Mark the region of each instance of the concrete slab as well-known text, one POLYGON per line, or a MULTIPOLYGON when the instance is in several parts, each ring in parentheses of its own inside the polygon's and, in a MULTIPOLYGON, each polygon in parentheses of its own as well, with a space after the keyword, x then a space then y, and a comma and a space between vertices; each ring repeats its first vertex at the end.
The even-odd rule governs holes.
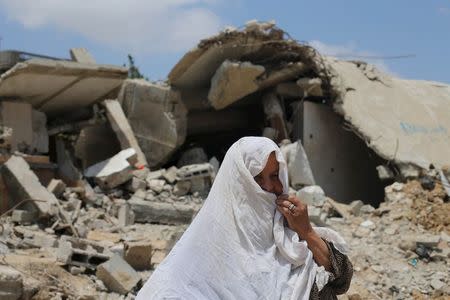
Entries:
POLYGON ((139 274, 124 260, 118 255, 114 255, 110 260, 98 266, 97 269, 96 275, 99 279, 103 281, 107 288, 111 291, 124 295, 128 293, 134 289, 141 280, 139 274))
POLYGON ((71 48, 70 51, 70 53, 72 60, 80 63, 89 64, 96 64, 96 62, 93 56, 89 53, 87 49, 83 48, 71 48))
POLYGON ((150 167, 154 167, 165 163, 179 146, 184 143, 186 135, 187 119, 186 120, 187 112, 185 107, 181 100, 180 93, 165 85, 151 83, 144 80, 127 80, 124 84, 122 88, 118 99, 121 104, 133 131, 144 154, 150 167))
POLYGON ((133 176, 132 172, 133 168, 129 161, 135 161, 136 157, 136 152, 133 148, 129 148, 119 152, 119 153, 109 159, 94 165, 90 167, 85 170, 84 175, 89 178, 93 178, 100 187, 104 189, 111 189, 117 186, 130 180, 133 176))
POLYGON ((31 170, 29 165, 22 157, 16 156, 12 156, 3 166, 1 169, 1 173, 10 195, 10 199, 12 199, 17 203, 23 200, 30 199, 35 201, 29 201, 22 206, 32 211, 37 211, 40 218, 41 217, 47 217, 53 215, 57 212, 57 198, 45 188, 39 181, 38 177, 31 170))
POLYGON ((248 95, 258 90, 257 78, 265 72, 265 68, 259 65, 255 65, 249 62, 233 62, 226 59, 217 70, 211 80, 211 87, 209 91, 208 98, 212 106, 217 110, 222 109, 248 95))
POLYGON ((25 62, 18 63, 12 68, 0 76, 0 97, 7 99, 19 99, 29 103, 36 109, 39 109, 51 117, 63 113, 69 112, 75 109, 88 106, 109 97, 116 97, 118 89, 128 74, 127 68, 107 65, 97 65, 67 61, 63 61, 40 59, 32 59, 25 62))
POLYGON ((427 81, 399 79, 370 67, 364 63, 356 63, 327 59, 328 64, 330 70, 335 73, 332 87, 338 95, 335 104, 335 110, 351 123, 355 130, 365 137, 370 147, 384 159, 400 163, 411 163, 424 168, 429 168, 431 163, 438 168, 450 164, 448 153, 450 147, 450 109, 448 109, 450 98, 450 84, 427 81))
POLYGON ((105 100, 103 103, 106 109, 107 118, 110 122, 112 128, 116 134, 119 141, 121 145, 122 149, 132 148, 136 151, 137 157, 137 161, 136 163, 140 166, 147 166, 148 164, 146 158, 141 149, 136 138, 132 129, 124 113, 120 104, 117 100, 105 100))

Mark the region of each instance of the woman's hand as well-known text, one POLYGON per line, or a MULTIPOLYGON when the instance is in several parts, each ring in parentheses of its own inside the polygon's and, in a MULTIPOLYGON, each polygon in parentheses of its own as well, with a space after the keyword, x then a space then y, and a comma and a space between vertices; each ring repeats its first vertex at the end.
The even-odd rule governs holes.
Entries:
POLYGON ((299 237, 307 242, 308 247, 311 251, 315 260, 319 265, 324 266, 327 271, 331 271, 330 253, 326 244, 314 230, 310 222, 307 209, 307 205, 303 203, 300 199, 295 196, 282 195, 277 198, 276 202, 278 210, 281 212, 286 219, 290 228, 296 232, 299 236, 299 237))
POLYGON ((300 199, 293 195, 288 196, 284 194, 279 196, 276 201, 277 207, 286 219, 290 228, 298 234, 301 238, 306 240, 310 234, 314 232, 310 222, 308 214, 307 205, 303 203, 300 199))

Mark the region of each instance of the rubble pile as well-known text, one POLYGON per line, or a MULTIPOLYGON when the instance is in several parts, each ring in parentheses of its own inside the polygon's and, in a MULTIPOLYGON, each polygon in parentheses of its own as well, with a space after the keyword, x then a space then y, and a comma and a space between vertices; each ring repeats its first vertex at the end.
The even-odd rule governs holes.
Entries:
MULTIPOLYGON (((382 117, 375 116, 385 102, 403 101, 403 86, 413 83, 389 77, 363 62, 346 62, 322 56, 311 47, 293 40, 273 23, 249 21, 243 29, 227 28, 216 36, 203 40, 174 66, 165 84, 127 78, 127 68, 97 64, 85 49, 71 49, 71 61, 33 56, 5 64, 1 61, 10 51, 0 53, 0 66, 8 66, 0 77, 0 299, 131 299, 173 246, 201 207, 208 193, 226 150, 238 138, 247 135, 267 136, 279 144, 288 166, 290 190, 306 203, 311 221, 318 226, 328 226, 340 232, 351 246, 350 257, 356 270, 350 291, 340 299, 420 299, 450 296, 448 272, 450 263, 450 177, 448 155, 419 145, 449 149, 445 138, 448 110, 441 109, 434 113, 443 125, 428 128, 426 117, 418 126, 406 116, 397 126, 403 112, 382 110, 382 117), (367 100, 374 93, 379 98, 367 100)), ((435 94, 436 86, 415 82, 414 91, 423 89, 439 103, 445 96, 442 90, 435 94)), ((418 98, 411 92, 411 108, 418 98)))

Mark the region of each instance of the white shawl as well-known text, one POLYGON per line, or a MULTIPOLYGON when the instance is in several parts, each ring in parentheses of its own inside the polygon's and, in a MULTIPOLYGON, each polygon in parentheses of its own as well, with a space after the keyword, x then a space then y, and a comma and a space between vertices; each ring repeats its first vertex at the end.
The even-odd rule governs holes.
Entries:
MULTIPOLYGON (((245 137, 234 143, 227 152, 210 192, 203 206, 187 230, 166 258, 159 266, 137 295, 137 300, 152 299, 308 299, 314 280, 321 289, 328 281, 328 274, 323 267, 318 267, 305 241, 299 241, 297 234, 284 226, 283 217, 276 209, 276 195, 262 190, 253 177, 261 172, 265 166, 270 153, 274 151, 280 167, 279 176, 284 188, 284 193, 288 193, 288 181, 286 163, 277 145, 269 139, 261 137, 245 137)), ((345 253, 346 245, 342 238, 334 231, 324 228, 314 228, 322 237, 333 242, 338 250, 345 253)))

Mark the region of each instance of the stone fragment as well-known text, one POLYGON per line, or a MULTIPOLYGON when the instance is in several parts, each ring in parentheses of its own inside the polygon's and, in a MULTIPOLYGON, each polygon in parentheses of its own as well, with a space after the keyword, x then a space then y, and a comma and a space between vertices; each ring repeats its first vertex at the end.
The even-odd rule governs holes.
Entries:
POLYGON ((376 227, 375 223, 370 220, 366 220, 364 221, 359 225, 364 228, 375 229, 376 227))
POLYGON ((183 196, 189 193, 191 186, 191 182, 189 181, 178 181, 175 185, 173 190, 173 194, 177 196, 183 196))
POLYGON ((147 182, 154 179, 162 179, 164 174, 166 170, 164 169, 160 169, 158 170, 149 172, 145 179, 147 182))
POLYGON ((384 165, 380 165, 376 167, 376 168, 378 175, 378 176, 381 181, 385 181, 390 180, 394 178, 394 174, 390 168, 384 165))
POLYGON ((80 63, 87 64, 96 64, 96 62, 93 56, 89 53, 87 49, 83 48, 71 48, 70 51, 70 55, 72 60, 80 63))
POLYGON ((440 235, 423 234, 416 237, 416 244, 418 245, 422 245, 428 248, 432 248, 436 247, 439 243, 440 239, 440 235))
POLYGON ((132 178, 132 166, 129 162, 130 158, 132 161, 136 154, 135 150, 133 148, 129 148, 121 151, 113 157, 109 159, 94 165, 85 170, 85 176, 89 178, 94 178, 97 184, 103 189, 111 189, 117 186, 126 182, 132 178))
POLYGON ((193 193, 197 192, 203 195, 207 194, 212 183, 214 179, 215 175, 212 165, 208 163, 202 163, 204 164, 187 165, 179 169, 177 174, 179 179, 183 181, 189 180, 191 182, 191 186, 190 191, 193 193))
POLYGON ((430 283, 431 287, 436 290, 440 290, 445 287, 445 282, 442 281, 438 279, 434 278, 433 278, 430 283))
POLYGON ((125 242, 124 249, 124 259, 136 270, 145 270, 150 269, 151 265, 152 249, 152 245, 150 241, 137 241, 135 242, 125 242))
POLYGON ((132 291, 137 285, 141 280, 139 275, 127 262, 117 255, 113 255, 111 259, 97 267, 96 275, 105 285, 110 291, 118 293, 124 295, 132 291))
POLYGON ((288 171, 290 183, 290 187, 291 186, 297 189, 303 186, 308 185, 314 185, 315 181, 312 172, 307 155, 300 141, 281 146, 281 150, 285 158, 288 167, 288 171))
POLYGON ((323 211, 318 207, 310 206, 312 207, 308 207, 308 215, 310 219, 311 222, 318 226, 326 226, 327 213, 323 211))
POLYGON ((14 222, 21 224, 30 224, 36 221, 38 216, 36 212, 29 211, 25 210, 16 210, 18 209, 12 211, 11 221, 14 222))
POLYGON ((148 168, 144 167, 145 168, 141 168, 134 170, 133 171, 133 176, 137 178, 142 180, 146 180, 147 176, 149 175, 150 171, 148 168))
POLYGON ((233 62, 226 59, 217 70, 211 80, 211 85, 208 96, 208 99, 213 107, 217 110, 223 109, 240 99, 258 90, 257 78, 265 72, 265 67, 258 65, 254 65, 249 62, 233 62))
POLYGON ((133 165, 137 163, 140 166, 147 166, 147 161, 145 156, 140 147, 126 116, 125 115, 120 104, 117 100, 105 100, 103 103, 106 109, 106 114, 111 126, 115 133, 121 145, 122 149, 133 148, 136 152, 136 161, 130 163, 133 165))
POLYGON ((0 299, 9 300, 15 300, 20 299, 23 293, 23 281, 21 273, 13 268, 5 265, 0 265, 0 299))
POLYGON ((113 243, 116 243, 120 241, 122 239, 121 238, 120 234, 107 232, 95 230, 90 230, 87 235, 87 239, 95 241, 109 241, 113 243))
POLYGON ((366 204, 360 207, 360 213, 367 214, 369 214, 375 211, 375 208, 372 206, 368 204, 366 204))
POLYGON ((159 166, 165 163, 171 156, 185 141, 187 129, 187 110, 182 100, 180 91, 174 89, 169 85, 158 83, 154 83, 140 79, 129 79, 124 82, 118 97, 119 101, 142 150, 151 168, 159 166))
POLYGON ((150 223, 169 224, 186 224, 190 223, 194 214, 198 208, 192 205, 188 205, 179 203, 164 203, 148 201, 136 198, 131 198, 128 202, 135 214, 135 221, 138 222, 150 223))
POLYGON ((323 92, 321 87, 322 83, 321 79, 319 78, 302 78, 296 81, 297 85, 301 87, 304 92, 305 95, 312 96, 321 97, 323 96, 323 92))
POLYGON ((31 169, 27 162, 22 157, 16 156, 12 156, 3 166, 0 171, 3 176, 3 179, 8 189, 12 199, 18 202, 27 199, 33 200, 25 203, 22 207, 30 211, 30 212, 37 211, 39 217, 46 217, 57 214, 57 198, 43 186, 42 186, 37 177, 31 169))
POLYGON ((298 191, 297 192, 297 197, 301 199, 304 203, 308 205, 319 206, 323 206, 326 200, 325 194, 323 190, 320 186, 307 186, 298 191))
POLYGON ((404 178, 409 179, 418 178, 420 174, 420 168, 417 167, 411 164, 397 164, 398 167, 401 174, 404 178))
POLYGON ((169 168, 163 174, 163 176, 166 180, 168 182, 171 184, 172 184, 176 181, 177 177, 177 171, 178 171, 177 167, 173 166, 169 168))
POLYGON ((123 204, 125 205, 121 205, 118 212, 118 216, 119 226, 123 227, 131 225, 133 225, 135 220, 135 216, 134 213, 128 204, 123 204))
POLYGON ((350 203, 349 206, 351 212, 354 216, 358 216, 360 215, 360 211, 361 207, 365 204, 360 200, 355 200, 350 203))
POLYGON ((48 191, 52 193, 57 197, 60 197, 64 192, 66 188, 66 184, 61 180, 57 179, 52 179, 48 185, 47 188, 48 191))
POLYGON ((145 190, 147 186, 147 184, 145 180, 140 179, 136 177, 132 177, 132 179, 127 183, 126 188, 128 190, 131 192, 135 192, 139 190, 145 190))
POLYGON ((155 192, 159 194, 160 193, 162 192, 164 188, 165 182, 164 180, 154 179, 147 181, 148 187, 155 192))

